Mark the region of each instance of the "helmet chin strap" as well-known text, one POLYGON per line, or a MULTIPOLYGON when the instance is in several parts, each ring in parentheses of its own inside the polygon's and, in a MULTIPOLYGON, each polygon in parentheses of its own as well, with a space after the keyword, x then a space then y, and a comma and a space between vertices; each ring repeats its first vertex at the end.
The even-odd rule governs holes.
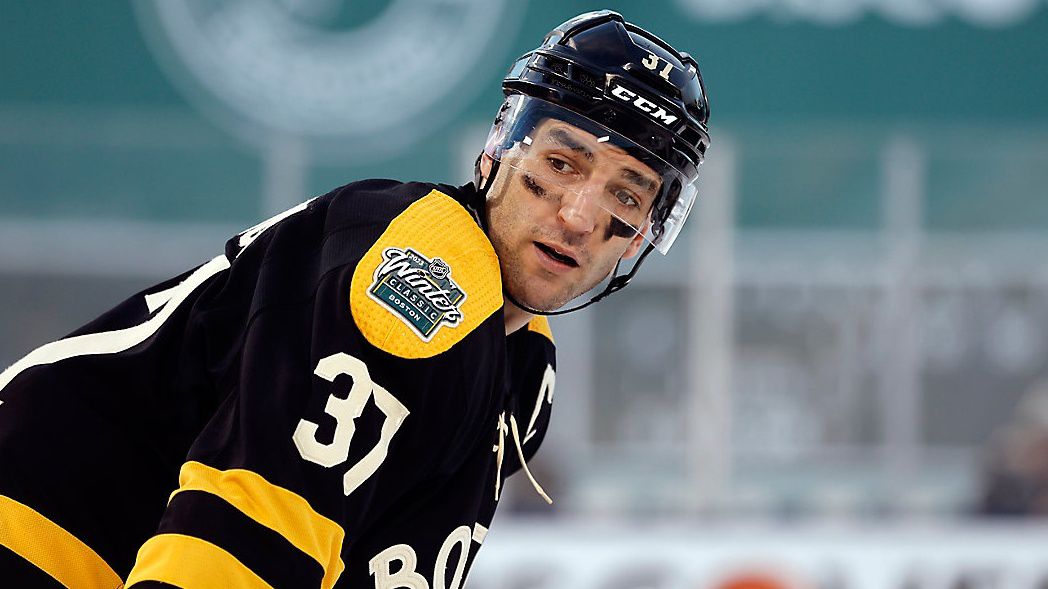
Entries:
MULTIPOLYGON (((543 311, 535 309, 519 301, 503 287, 503 293, 506 299, 522 310, 533 315, 552 316, 562 315, 583 309, 597 302, 626 287, 634 277, 646 258, 655 248, 654 244, 649 243, 641 254, 637 261, 628 273, 620 276, 618 272, 622 259, 617 262, 613 271, 611 279, 603 290, 584 303, 570 308, 551 311, 543 311)), ((477 160, 475 167, 477 194, 475 217, 480 221, 483 229, 488 230, 486 212, 483 207, 487 197, 487 193, 500 167, 500 161, 493 158, 491 170, 486 178, 481 174, 480 165, 482 154, 477 160)))

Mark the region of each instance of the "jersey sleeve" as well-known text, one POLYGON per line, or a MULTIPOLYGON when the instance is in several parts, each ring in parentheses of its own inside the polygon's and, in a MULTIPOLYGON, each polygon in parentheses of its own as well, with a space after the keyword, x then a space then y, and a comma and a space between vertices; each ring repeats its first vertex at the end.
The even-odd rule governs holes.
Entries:
POLYGON ((251 288, 228 287, 238 304, 217 305, 201 318, 201 330, 236 324, 230 335, 214 337, 211 373, 222 400, 191 448, 156 534, 142 545, 126 587, 333 587, 343 575, 355 546, 397 515, 393 507, 449 469, 460 447, 488 430, 478 417, 488 410, 484 391, 496 391, 501 378, 495 351, 502 328, 498 259, 473 219, 451 198, 434 191, 389 214, 385 223, 364 223, 391 206, 370 193, 354 194, 352 202, 331 201, 326 215, 314 214, 313 206, 259 233, 236 257, 229 276, 234 281, 240 264, 257 269, 251 288), (235 320, 226 315, 232 307, 243 316, 235 320))

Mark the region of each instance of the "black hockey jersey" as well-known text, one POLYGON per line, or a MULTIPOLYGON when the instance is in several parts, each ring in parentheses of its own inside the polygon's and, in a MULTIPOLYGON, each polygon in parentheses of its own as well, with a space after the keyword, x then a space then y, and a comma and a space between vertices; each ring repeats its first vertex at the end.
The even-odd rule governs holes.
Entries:
POLYGON ((0 586, 94 588, 143 587, 459 588, 492 520, 503 480, 533 456, 547 428, 555 375, 553 338, 544 317, 506 337, 499 267, 495 252, 466 205, 476 192, 440 185, 369 181, 348 185, 289 210, 229 240, 224 253, 197 268, 135 296, 68 337, 39 348, 0 374, 0 586))

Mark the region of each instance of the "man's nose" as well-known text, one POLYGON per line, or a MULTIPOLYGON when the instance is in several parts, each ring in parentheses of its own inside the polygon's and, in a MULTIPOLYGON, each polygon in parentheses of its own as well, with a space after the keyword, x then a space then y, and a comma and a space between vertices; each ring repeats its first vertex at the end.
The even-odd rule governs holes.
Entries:
POLYGON ((558 216, 560 220, 569 230, 579 233, 589 233, 593 231, 600 211, 599 200, 599 191, 593 187, 585 186, 581 191, 566 191, 562 196, 558 216))

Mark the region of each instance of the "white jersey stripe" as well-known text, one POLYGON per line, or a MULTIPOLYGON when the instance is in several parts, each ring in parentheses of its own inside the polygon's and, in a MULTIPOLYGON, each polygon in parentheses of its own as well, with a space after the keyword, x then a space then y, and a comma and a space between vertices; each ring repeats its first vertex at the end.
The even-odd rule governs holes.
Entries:
MULTIPOLYGON (((176 287, 164 292, 167 298, 163 303, 160 311, 150 319, 136 326, 114 331, 86 334, 52 342, 39 347, 0 373, 0 392, 4 389, 15 377, 28 368, 53 363, 76 356, 119 353, 141 343, 156 332, 160 327, 191 294, 197 288, 209 278, 230 267, 230 263, 224 255, 219 255, 200 267, 176 287)), ((159 301, 151 300, 150 308, 159 301)))

